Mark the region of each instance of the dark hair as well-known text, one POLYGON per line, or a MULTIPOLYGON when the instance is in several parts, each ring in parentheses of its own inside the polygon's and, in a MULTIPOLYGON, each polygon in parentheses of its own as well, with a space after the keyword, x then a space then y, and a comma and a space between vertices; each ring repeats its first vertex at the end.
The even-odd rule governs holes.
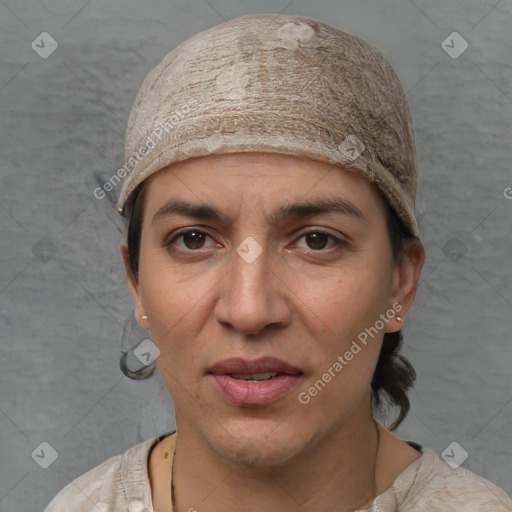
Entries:
MULTIPOLYGON (((399 408, 399 414, 391 425, 389 430, 395 430, 404 419, 409 411, 410 403, 407 393, 416 379, 416 371, 408 359, 400 352, 403 342, 403 335, 401 330, 384 334, 383 341, 377 364, 371 382, 372 396, 375 407, 381 411, 385 411, 389 406, 399 408)), ((400 263, 403 257, 403 247, 406 240, 416 238, 405 225, 392 207, 385 200, 387 225, 393 258, 396 263, 400 263)))
MULTIPOLYGON (((406 392, 413 386, 416 377, 416 373, 413 366, 404 355, 400 354, 403 338, 401 331, 390 333, 385 333, 381 350, 371 383, 373 405, 379 411, 385 413, 390 407, 397 407, 399 411, 398 416, 389 428, 394 431, 406 416, 410 408, 410 402, 406 392)), ((139 257, 144 204, 145 186, 146 182, 142 182, 134 191, 126 205, 125 216, 128 221, 127 239, 130 267, 135 277, 138 278, 139 257)), ((384 200, 386 207, 386 218, 393 260, 399 264, 403 255, 403 247, 405 240, 415 238, 386 200, 384 200)), ((130 374, 124 373, 133 379, 130 374)))

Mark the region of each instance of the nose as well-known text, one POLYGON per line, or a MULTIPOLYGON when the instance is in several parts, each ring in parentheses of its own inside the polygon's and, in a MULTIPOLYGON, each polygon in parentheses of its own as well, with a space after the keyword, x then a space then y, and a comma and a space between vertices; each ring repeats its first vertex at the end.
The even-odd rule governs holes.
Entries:
POLYGON ((291 291, 285 282, 284 276, 279 274, 277 259, 261 246, 254 243, 248 246, 241 243, 238 248, 239 252, 233 251, 225 277, 221 282, 220 298, 217 302, 215 312, 217 320, 222 324, 244 334, 259 334, 269 325, 284 327, 289 324, 292 315, 290 304, 291 291), (258 249, 255 255, 256 246, 264 250, 260 253, 258 249), (244 249, 249 249, 244 254, 244 249))

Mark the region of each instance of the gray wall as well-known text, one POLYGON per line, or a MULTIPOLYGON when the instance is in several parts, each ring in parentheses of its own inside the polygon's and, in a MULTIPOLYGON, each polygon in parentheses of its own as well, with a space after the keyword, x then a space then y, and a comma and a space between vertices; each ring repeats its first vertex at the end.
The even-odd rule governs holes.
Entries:
MULTIPOLYGON (((511 174, 512 76, 512 3, 507 0, 419 0, 283 1, 213 0, 107 0, 44 0, 39 3, 3 0, 0 4, 1 75, 0 80, 1 139, 0 196, 0 512, 42 510, 57 491, 75 477, 109 457, 173 426, 172 403, 156 377, 144 382, 131 381, 118 371, 119 350, 133 346, 143 335, 132 327, 133 312, 118 253, 123 226, 107 199, 95 200, 91 190, 123 164, 123 135, 130 108, 144 77, 163 56, 186 37, 229 18, 257 12, 298 14, 320 19, 360 36, 379 46, 393 64, 405 88, 414 119, 421 176, 417 203, 421 233, 428 255, 415 307, 405 322, 406 353, 419 371, 411 412, 398 434, 434 449, 440 454, 454 440, 469 453, 463 465, 512 492, 511 265, 512 178, 511 174), (455 30, 470 44, 466 51, 454 59, 440 45, 455 30), (45 470, 39 464, 51 463, 52 450, 45 445, 32 453, 44 441, 56 450, 59 458, 45 470), (37 36, 46 31, 58 42, 58 49, 50 55, 51 41, 37 36)), ((461 44, 448 38, 449 51, 461 51, 461 44)))

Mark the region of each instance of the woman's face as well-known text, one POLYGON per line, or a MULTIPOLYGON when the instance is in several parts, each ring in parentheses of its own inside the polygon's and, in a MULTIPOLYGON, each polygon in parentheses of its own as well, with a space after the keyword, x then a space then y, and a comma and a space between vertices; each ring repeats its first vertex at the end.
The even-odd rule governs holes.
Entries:
POLYGON ((206 444, 213 452, 233 462, 255 458, 266 463, 284 462, 331 435, 356 429, 358 424, 371 418, 370 385, 384 333, 400 330, 397 314, 404 316, 412 301, 421 264, 394 265, 386 222, 385 205, 374 185, 354 173, 316 161, 283 155, 259 153, 236 153, 191 159, 159 171, 148 179, 145 194, 138 283, 129 272, 129 283, 138 313, 149 317, 140 324, 151 330, 151 338, 161 352, 156 364, 175 403, 178 430, 206 444), (260 366, 249 365, 263 358, 279 359, 262 361, 260 366), (220 364, 231 357, 239 360, 220 364))

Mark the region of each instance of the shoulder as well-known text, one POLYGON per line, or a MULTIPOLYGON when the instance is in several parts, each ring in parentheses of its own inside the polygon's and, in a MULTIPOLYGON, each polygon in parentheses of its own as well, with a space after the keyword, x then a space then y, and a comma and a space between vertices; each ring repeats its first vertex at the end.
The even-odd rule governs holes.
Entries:
POLYGON ((502 489, 488 480, 462 467, 452 467, 429 448, 422 448, 422 455, 397 478, 393 487, 397 499, 403 512, 413 511, 418 512, 437 510, 443 510, 443 512, 480 512, 486 510, 497 512, 512 512, 512 501, 502 489))
POLYGON ((72 481, 58 493, 47 507, 44 512, 88 512, 96 507, 98 511, 106 512, 108 506, 111 500, 105 503, 105 507, 102 506, 102 502, 100 496, 108 492, 113 497, 119 492, 120 484, 120 473, 122 455, 118 455, 107 460, 72 481))
POLYGON ((43 512, 113 512, 119 510, 128 510, 128 505, 135 500, 141 502, 150 510, 151 500, 151 491, 147 468, 148 455, 154 445, 169 434, 164 435, 142 442, 130 448, 122 454, 110 458, 72 481, 57 494, 43 512))

